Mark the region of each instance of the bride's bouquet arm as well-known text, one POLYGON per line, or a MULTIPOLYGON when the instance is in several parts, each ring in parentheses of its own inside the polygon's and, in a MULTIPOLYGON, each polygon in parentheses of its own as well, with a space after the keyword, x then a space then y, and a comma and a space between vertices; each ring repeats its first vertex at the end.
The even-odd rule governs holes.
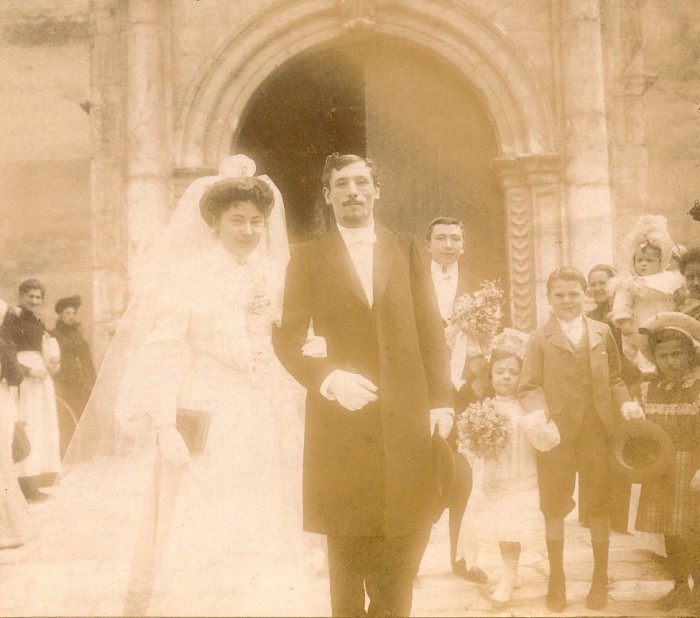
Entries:
POLYGON ((325 356, 306 356, 303 351, 312 317, 312 297, 311 273, 314 266, 312 256, 302 244, 294 250, 287 269, 282 315, 279 325, 273 329, 272 340, 275 351, 280 361, 287 371, 310 393, 319 394, 323 383, 329 375, 339 368, 325 356))
POLYGON ((184 310, 169 308, 159 313, 153 327, 143 343, 128 360, 119 393, 116 410, 117 418, 123 430, 128 431, 130 425, 141 426, 136 421, 147 417, 155 430, 160 453, 168 461, 176 465, 187 463, 189 459, 189 451, 176 425, 177 399, 189 358, 189 348, 186 338, 190 313, 184 310))

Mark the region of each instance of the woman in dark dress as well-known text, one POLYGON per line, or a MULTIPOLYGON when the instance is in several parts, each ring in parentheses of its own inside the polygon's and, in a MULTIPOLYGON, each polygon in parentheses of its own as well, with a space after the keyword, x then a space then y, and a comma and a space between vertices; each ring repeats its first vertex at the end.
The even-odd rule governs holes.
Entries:
POLYGON ((20 311, 8 310, 0 330, 0 335, 13 345, 25 377, 19 388, 19 419, 26 423, 26 430, 31 446, 31 452, 28 457, 17 464, 18 481, 28 501, 40 501, 48 496, 38 490, 51 485, 60 469, 59 436, 54 385, 50 374, 59 369, 58 358, 44 359, 44 343, 49 337, 44 325, 35 312, 44 300, 45 287, 37 279, 28 279, 19 286, 20 311))
MULTIPOLYGON (((641 373, 635 364, 630 361, 622 352, 622 335, 620 329, 611 322, 609 315, 612 309, 612 298, 608 291, 608 281, 617 274, 611 266, 604 264, 598 264, 591 269, 588 276, 589 289, 597 306, 591 311, 587 313, 587 317, 608 324, 610 327, 618 347, 621 365, 621 376, 626 385, 630 387, 637 383, 641 377, 641 373)), ((612 484, 611 529, 621 532, 627 532, 631 492, 631 487, 630 483, 621 479, 614 478, 612 484)), ((580 520, 585 523, 587 519, 585 512, 579 514, 580 520)))
POLYGON ((83 335, 81 325, 76 318, 81 302, 80 295, 60 299, 54 307, 58 317, 53 334, 59 344, 61 356, 61 368, 54 378, 57 396, 69 406, 70 410, 60 405, 58 411, 61 455, 64 455, 74 432, 76 423, 80 419, 95 382, 95 371, 89 345, 83 335))

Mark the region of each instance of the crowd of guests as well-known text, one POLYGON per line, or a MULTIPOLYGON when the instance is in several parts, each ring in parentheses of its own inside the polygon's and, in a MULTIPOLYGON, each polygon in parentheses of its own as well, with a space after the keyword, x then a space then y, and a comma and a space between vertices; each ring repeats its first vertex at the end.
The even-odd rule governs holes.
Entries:
MULTIPOLYGON (((546 324, 530 335, 507 328, 485 349, 450 344, 457 413, 470 414, 469 405, 487 398, 512 421, 513 433, 509 447, 494 460, 480 461, 468 452, 454 452, 460 468, 466 464, 470 474, 455 474, 458 495, 468 497, 459 501, 462 516, 459 547, 452 555, 453 572, 482 584, 488 577, 477 564, 477 538, 497 540, 504 564, 500 578, 491 590, 491 600, 498 608, 508 603, 519 580, 518 565, 522 545, 543 531, 550 565, 546 601, 550 611, 561 612, 567 605, 564 549, 566 516, 574 509, 577 478, 579 519, 590 528, 593 565, 587 608, 600 611, 607 605, 609 530, 651 533, 662 541, 675 587, 657 603, 665 611, 688 607, 700 613, 700 587, 688 583, 700 581, 700 493, 700 345, 700 247, 688 250, 673 243, 663 217, 643 216, 620 243, 627 272, 618 273, 610 264, 598 264, 585 276, 574 268, 560 268, 549 275, 546 291, 552 315, 546 324), (640 418, 662 427, 675 447, 675 457, 663 475, 648 479, 630 502, 630 479, 612 472, 609 454, 617 427, 640 418)), ((431 272, 441 314, 447 327, 451 308, 462 290, 473 292, 457 262, 464 249, 464 229, 457 219, 441 218, 431 222, 425 243, 432 259, 431 272)), ((455 536, 450 512, 450 538, 455 536)))
MULTIPOLYGON (((511 420, 513 431, 509 446, 497 459, 480 463, 458 449, 457 423, 448 439, 456 466, 449 504, 450 557, 453 573, 482 585, 490 578, 477 564, 477 540, 498 542, 503 564, 502 575, 490 594, 495 606, 507 605, 519 580, 518 568, 522 547, 541 529, 550 559, 546 602, 551 611, 563 611, 567 604, 564 550, 566 516, 574 509, 577 478, 579 519, 590 528, 593 564, 587 607, 598 611, 606 606, 610 528, 625 532, 631 528, 662 536, 675 587, 658 602, 663 610, 700 605, 700 588, 688 584, 700 580, 700 471, 700 246, 688 250, 673 244, 662 217, 643 216, 620 243, 629 272, 618 273, 610 264, 598 264, 585 276, 574 268, 559 268, 550 274, 546 289, 552 315, 546 324, 529 335, 507 327, 486 346, 452 346, 451 374, 457 413, 488 397, 511 420), (609 437, 618 423, 644 418, 664 428, 676 447, 676 456, 666 475, 643 484, 630 514, 630 482, 614 477, 608 463, 609 437)), ((89 348, 77 319, 80 296, 62 298, 54 305, 58 319, 50 332, 37 314, 46 294, 40 281, 31 278, 20 285, 18 307, 1 303, 0 352, 0 483, 0 547, 17 547, 33 534, 27 503, 46 500, 43 489, 53 482, 77 422, 89 398, 96 377, 89 348), (18 434, 26 434, 29 452, 15 453, 18 434)), ((458 220, 444 217, 430 223, 425 242, 431 262, 430 271, 442 319, 447 327, 456 299, 479 286, 473 274, 459 265, 465 242, 464 228, 458 220)))
POLYGON ((60 469, 60 463, 90 394, 96 376, 89 348, 75 315, 80 306, 80 296, 59 299, 55 307, 57 318, 54 330, 49 331, 37 313, 46 295, 46 288, 38 279, 26 279, 18 287, 18 305, 12 306, 0 300, 0 416, 0 481, 2 485, 0 496, 0 548, 21 546, 34 532, 27 504, 45 501, 49 495, 41 490, 52 485, 60 469))

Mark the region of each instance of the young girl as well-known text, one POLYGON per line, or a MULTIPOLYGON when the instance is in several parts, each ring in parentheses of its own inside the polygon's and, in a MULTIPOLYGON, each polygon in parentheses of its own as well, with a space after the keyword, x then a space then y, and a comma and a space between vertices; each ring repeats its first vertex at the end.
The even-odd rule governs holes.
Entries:
POLYGON ((639 351, 638 326, 657 313, 675 310, 673 294, 683 283, 683 278, 678 272, 667 270, 670 262, 673 245, 667 229, 666 219, 662 216, 645 215, 638 220, 634 227, 622 240, 621 249, 630 275, 619 278, 610 286, 615 292, 611 315, 612 322, 622 331, 623 353, 644 372, 652 372, 655 368, 639 351))
POLYGON ((700 494, 696 493, 700 487, 699 455, 700 451, 700 370, 697 363, 697 352, 700 347, 700 323, 686 315, 676 312, 666 312, 655 316, 641 326, 646 333, 641 348, 658 369, 657 375, 641 385, 642 404, 647 419, 660 425, 669 433, 677 449, 675 461, 667 475, 642 485, 639 507, 635 526, 638 531, 664 534, 669 563, 673 571, 674 589, 658 601, 660 609, 667 611, 700 601, 700 533, 700 494), (692 597, 687 581, 691 574, 695 583, 692 597))
POLYGON ((527 335, 507 328, 493 343, 490 358, 491 378, 495 396, 493 401, 497 409, 510 417, 512 431, 510 445, 497 458, 484 462, 483 498, 479 514, 479 532, 481 537, 489 537, 498 541, 503 564, 503 573, 491 596, 491 601, 499 607, 509 601, 518 579, 518 566, 522 542, 534 536, 540 537, 542 525, 537 484, 536 450, 520 426, 520 420, 524 413, 516 395, 527 335))

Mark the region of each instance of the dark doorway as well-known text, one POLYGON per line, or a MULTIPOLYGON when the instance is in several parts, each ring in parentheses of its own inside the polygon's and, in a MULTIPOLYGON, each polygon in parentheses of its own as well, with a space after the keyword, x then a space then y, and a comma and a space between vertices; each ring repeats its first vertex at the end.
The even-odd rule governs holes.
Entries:
POLYGON ((499 277, 506 283, 505 224, 502 195, 493 162, 498 153, 493 126, 469 80, 443 60, 425 50, 397 40, 377 37, 322 49, 295 58, 284 64, 264 82, 248 105, 231 150, 248 154, 258 163, 258 172, 270 175, 284 195, 291 241, 296 242, 321 234, 329 217, 321 193, 320 173, 326 156, 335 151, 371 156, 379 165, 381 178, 381 199, 375 211, 376 219, 394 230, 412 232, 422 238, 429 220, 441 215, 455 216, 465 223, 467 238, 466 265, 483 278, 499 277))

